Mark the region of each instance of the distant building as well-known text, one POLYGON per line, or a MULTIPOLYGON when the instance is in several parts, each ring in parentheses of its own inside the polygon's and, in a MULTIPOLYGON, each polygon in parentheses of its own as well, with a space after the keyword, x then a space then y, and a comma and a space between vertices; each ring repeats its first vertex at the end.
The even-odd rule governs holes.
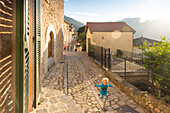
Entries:
POLYGON ((75 49, 76 43, 76 36, 75 29, 72 24, 65 20, 64 21, 64 27, 63 25, 64 33, 64 39, 63 44, 67 51, 73 51, 71 50, 75 49))
POLYGON ((142 50, 139 49, 140 45, 143 45, 146 40, 148 46, 151 47, 152 47, 154 43, 158 43, 160 41, 158 41, 151 39, 143 37, 143 34, 141 37, 134 39, 133 40, 133 53, 140 54, 142 54, 142 50))
POLYGON ((124 22, 87 22, 85 29, 86 37, 86 49, 88 53, 88 44, 91 44, 99 46, 103 46, 105 48, 110 48, 111 50, 114 54, 115 56, 117 53, 117 49, 124 50, 130 52, 134 51, 133 50, 133 35, 135 32, 136 31, 124 22))

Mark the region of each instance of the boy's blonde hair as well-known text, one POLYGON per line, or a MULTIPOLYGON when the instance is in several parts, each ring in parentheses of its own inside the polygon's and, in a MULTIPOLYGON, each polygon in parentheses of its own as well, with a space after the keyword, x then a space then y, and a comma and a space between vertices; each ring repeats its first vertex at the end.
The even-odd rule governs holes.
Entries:
POLYGON ((105 80, 108 82, 109 79, 108 78, 104 78, 103 77, 102 82, 105 80))

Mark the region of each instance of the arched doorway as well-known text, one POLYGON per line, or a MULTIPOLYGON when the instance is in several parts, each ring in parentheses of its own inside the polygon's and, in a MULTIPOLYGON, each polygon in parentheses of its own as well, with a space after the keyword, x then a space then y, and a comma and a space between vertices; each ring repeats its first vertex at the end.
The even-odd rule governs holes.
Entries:
POLYGON ((44 62, 44 74, 45 74, 55 65, 56 61, 56 38, 55 29, 53 25, 51 24, 50 24, 47 29, 46 34, 45 43, 45 47, 44 62))
POLYGON ((53 57, 54 59, 54 35, 52 31, 51 31, 49 35, 50 39, 49 37, 48 44, 48 58, 53 57))

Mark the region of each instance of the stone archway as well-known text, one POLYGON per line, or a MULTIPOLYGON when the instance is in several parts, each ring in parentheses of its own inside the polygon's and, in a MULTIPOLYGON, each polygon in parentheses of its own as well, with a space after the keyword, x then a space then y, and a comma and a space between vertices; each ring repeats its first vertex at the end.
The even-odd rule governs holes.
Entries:
POLYGON ((46 34, 45 42, 45 46, 46 52, 45 50, 44 65, 44 73, 47 73, 48 72, 50 68, 54 66, 56 62, 56 38, 55 29, 53 25, 51 24, 50 24, 47 29, 46 34))
POLYGON ((51 35, 48 37, 50 37, 48 41, 48 58, 53 57, 54 59, 54 35, 52 31, 51 31, 49 35, 51 35))

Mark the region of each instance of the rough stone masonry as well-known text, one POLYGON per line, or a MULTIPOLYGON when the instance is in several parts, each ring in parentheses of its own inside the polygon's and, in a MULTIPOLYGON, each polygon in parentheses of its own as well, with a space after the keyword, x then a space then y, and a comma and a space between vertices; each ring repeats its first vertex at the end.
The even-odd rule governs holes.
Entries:
POLYGON ((42 31, 41 29, 42 49, 42 64, 41 66, 42 74, 44 74, 48 72, 48 61, 49 51, 48 53, 49 44, 48 44, 51 39, 52 43, 51 46, 52 44, 51 50, 52 48, 52 53, 51 53, 55 63, 60 59, 63 54, 63 33, 62 29, 64 22, 64 0, 41 0, 41 15, 42 19, 41 21, 41 25, 42 31))

